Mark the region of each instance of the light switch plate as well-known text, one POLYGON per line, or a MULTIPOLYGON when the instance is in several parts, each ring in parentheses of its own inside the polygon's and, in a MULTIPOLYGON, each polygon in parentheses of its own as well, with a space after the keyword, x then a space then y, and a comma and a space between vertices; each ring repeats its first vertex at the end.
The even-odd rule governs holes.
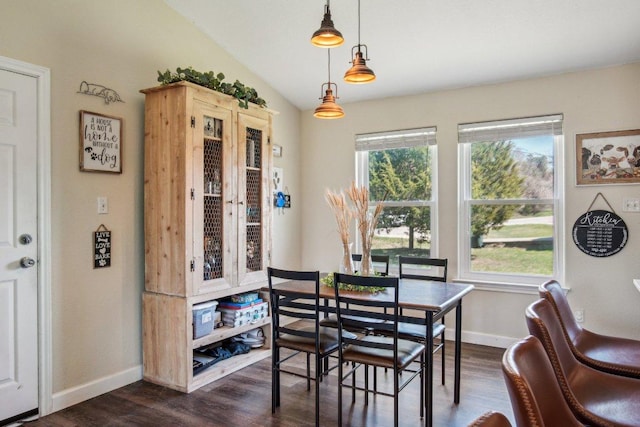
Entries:
POLYGON ((108 201, 107 197, 98 197, 97 200, 97 213, 100 214, 107 214, 108 212, 108 201))

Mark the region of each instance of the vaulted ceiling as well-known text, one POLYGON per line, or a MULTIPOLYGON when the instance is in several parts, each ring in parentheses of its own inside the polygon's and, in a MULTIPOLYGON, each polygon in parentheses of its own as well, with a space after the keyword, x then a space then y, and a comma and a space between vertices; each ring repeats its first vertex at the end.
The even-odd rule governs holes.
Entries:
MULTIPOLYGON (((361 0, 361 43, 368 45, 369 65, 377 75, 376 82, 364 85, 350 85, 341 80, 349 65, 352 46, 358 43, 358 0, 334 0, 330 5, 335 27, 344 34, 345 44, 331 50, 331 81, 338 83, 339 103, 345 103, 509 81, 640 61, 640 0, 361 0)), ((322 83, 328 81, 327 50, 315 47, 310 42, 311 34, 320 27, 326 0, 165 0, 167 4, 192 22, 249 69, 257 74, 300 109, 314 109, 319 103, 322 83)))

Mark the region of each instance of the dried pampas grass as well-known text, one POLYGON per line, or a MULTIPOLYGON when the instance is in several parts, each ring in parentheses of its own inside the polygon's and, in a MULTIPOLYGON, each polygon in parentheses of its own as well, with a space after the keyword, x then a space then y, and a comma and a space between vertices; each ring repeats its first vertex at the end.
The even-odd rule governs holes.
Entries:
POLYGON ((341 190, 338 194, 327 189, 325 194, 325 198, 335 216, 338 228, 338 232, 340 236, 343 247, 343 258, 342 263, 346 274, 353 274, 350 245, 350 222, 353 217, 353 213, 347 204, 345 195, 341 190))
POLYGON ((383 202, 379 201, 372 212, 369 211, 369 190, 365 187, 357 187, 353 181, 347 192, 354 206, 353 215, 358 222, 358 228, 360 233, 362 249, 362 258, 361 267, 363 275, 369 275, 372 271, 371 259, 372 239, 380 216, 383 210, 383 202))

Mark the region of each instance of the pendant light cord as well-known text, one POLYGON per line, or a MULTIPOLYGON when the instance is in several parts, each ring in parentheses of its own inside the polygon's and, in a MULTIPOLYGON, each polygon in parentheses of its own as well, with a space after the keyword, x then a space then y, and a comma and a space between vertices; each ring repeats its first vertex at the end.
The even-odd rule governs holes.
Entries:
POLYGON ((327 49, 328 55, 328 84, 330 89, 331 80, 330 75, 330 61, 331 61, 330 57, 330 53, 331 49, 329 49, 331 48, 327 49))
POLYGON ((360 4, 360 0, 358 0, 358 49, 360 49, 360 44, 361 46, 360 39, 360 4))

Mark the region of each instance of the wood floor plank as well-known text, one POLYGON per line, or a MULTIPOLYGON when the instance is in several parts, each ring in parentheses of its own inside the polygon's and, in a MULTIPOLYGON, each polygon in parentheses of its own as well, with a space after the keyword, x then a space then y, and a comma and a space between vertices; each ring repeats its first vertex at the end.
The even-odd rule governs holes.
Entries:
MULTIPOLYGON (((266 359, 186 395, 142 380, 29 423, 28 427, 154 426, 241 426, 296 427, 314 425, 314 391, 306 391, 306 380, 282 373, 281 380, 281 407, 271 415, 271 378, 270 359, 266 359)), ((461 399, 460 405, 453 404, 453 345, 449 346, 446 359, 447 382, 445 386, 440 385, 440 354, 434 355, 434 426, 456 427, 465 426, 485 412, 491 410, 502 412, 515 424, 501 369, 503 349, 463 344, 461 399)), ((364 405, 363 394, 359 394, 352 406, 350 391, 345 390, 343 420, 349 426, 387 426, 393 424, 393 399, 385 396, 370 397, 368 406, 364 405)), ((419 416, 419 384, 415 379, 400 395, 400 426, 412 427, 425 425, 419 416)), ((321 426, 333 426, 337 424, 337 374, 335 370, 321 384, 321 426)), ((379 387, 389 386, 392 376, 379 369, 379 387)), ((305 360, 294 358, 294 363, 302 369, 305 360)))

